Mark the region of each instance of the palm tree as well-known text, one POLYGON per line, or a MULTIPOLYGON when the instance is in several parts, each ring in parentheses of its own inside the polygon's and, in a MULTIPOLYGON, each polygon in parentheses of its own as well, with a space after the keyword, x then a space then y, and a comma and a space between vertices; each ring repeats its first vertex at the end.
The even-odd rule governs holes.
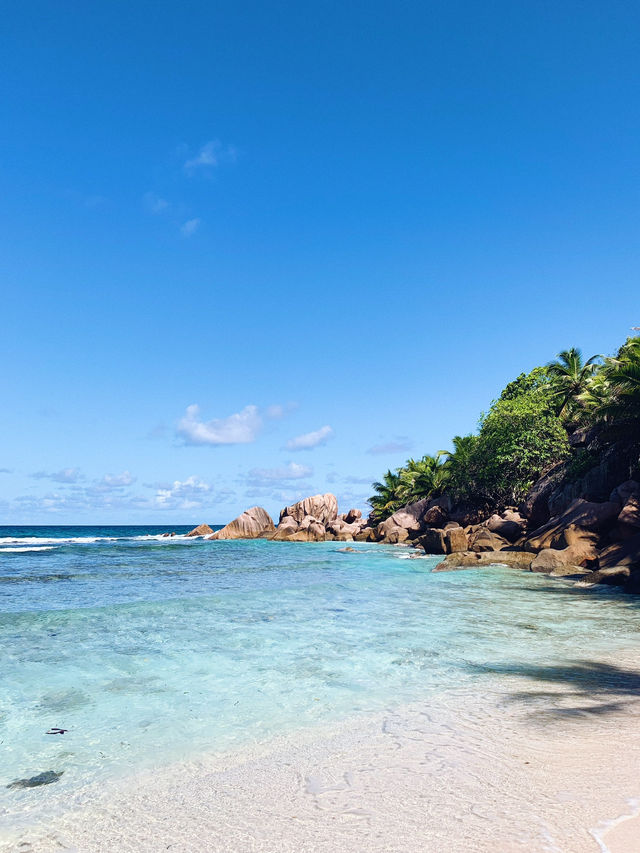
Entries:
POLYGON ((401 479, 399 473, 388 470, 382 479, 382 482, 378 481, 373 483, 372 487, 375 493, 368 501, 372 508, 375 519, 379 521, 383 520, 393 514, 402 504, 402 499, 400 495, 401 487, 401 479))
POLYGON ((557 415, 561 418, 568 409, 587 388, 589 381, 597 370, 597 360, 602 357, 596 354, 584 362, 580 348, 571 348, 559 353, 555 361, 550 362, 547 366, 548 372, 552 379, 554 387, 554 395, 562 400, 557 415))
POLYGON ((601 371, 607 386, 607 395, 597 408, 596 412, 601 418, 619 423, 635 423, 640 421, 640 337, 630 338, 620 349, 616 358, 607 358, 601 371))

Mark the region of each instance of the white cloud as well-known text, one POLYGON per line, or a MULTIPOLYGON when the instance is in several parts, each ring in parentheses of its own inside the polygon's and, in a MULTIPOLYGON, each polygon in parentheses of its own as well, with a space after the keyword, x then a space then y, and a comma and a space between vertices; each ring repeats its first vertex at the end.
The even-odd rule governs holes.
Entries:
POLYGON ((121 474, 117 475, 109 474, 105 474, 101 481, 101 484, 114 488, 118 488, 128 486, 135 482, 135 479, 127 469, 121 474))
POLYGON ((234 162, 237 155, 236 149, 232 146, 223 146, 219 140, 215 139, 209 141, 203 145, 195 156, 187 160, 184 164, 184 168, 188 173, 193 174, 197 169, 204 168, 214 168, 218 166, 223 162, 234 162))
POLYGON ((201 506, 203 497, 207 495, 212 491, 212 487, 207 483, 194 475, 190 475, 185 481, 176 480, 169 484, 157 484, 154 502, 157 507, 165 509, 189 509, 201 506))
POLYGON ((313 468, 298 464, 294 462, 290 462, 285 465, 276 468, 266 469, 262 469, 258 468, 250 470, 248 477, 250 483, 257 485, 268 482, 271 483, 275 482, 302 479, 313 475, 313 468))
POLYGON ((366 452, 373 455, 380 455, 399 452, 409 451, 413 445, 413 444, 407 437, 397 437, 395 440, 372 446, 366 452))
POLYGON ((147 192, 143 198, 144 205, 148 212, 156 215, 161 214, 169 210, 170 206, 171 206, 169 202, 152 192, 147 192))
POLYGON ((201 219, 196 217, 186 221, 180 228, 180 230, 183 236, 188 237, 192 236, 198 229, 201 223, 201 219))
POLYGON ((53 482, 71 484, 76 483, 83 478, 78 468, 66 468, 59 471, 50 473, 42 471, 36 472, 30 476, 36 479, 51 479, 53 482))
POLYGON ((286 449, 293 451, 311 449, 326 444, 327 440, 333 435, 333 431, 330 426, 326 425, 319 429, 296 437, 286 442, 286 449))
POLYGON ((262 420, 256 406, 248 405, 241 412, 233 414, 225 418, 213 419, 207 422, 200 420, 200 409, 196 403, 188 407, 185 414, 178 423, 177 432, 188 445, 210 445, 215 446, 251 443, 255 441, 262 425, 262 420))

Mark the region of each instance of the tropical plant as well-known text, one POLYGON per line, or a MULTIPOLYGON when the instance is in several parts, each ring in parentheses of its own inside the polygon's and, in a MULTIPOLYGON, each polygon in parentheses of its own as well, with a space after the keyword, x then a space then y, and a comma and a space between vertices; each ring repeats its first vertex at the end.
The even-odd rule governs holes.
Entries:
POLYGON ((616 357, 606 359, 601 371, 607 393, 595 408, 596 415, 601 418, 619 424, 637 424, 640 420, 640 337, 629 338, 620 349, 616 357))
POLYGON ((401 494, 401 482, 399 473, 388 470, 381 480, 374 482, 372 486, 375 494, 369 498, 369 503, 372 508, 372 515, 376 521, 381 521, 393 514, 398 509, 403 505, 401 494))
POLYGON ((580 349, 573 347, 559 353, 554 361, 550 362, 547 366, 547 371, 552 383, 552 392, 559 404, 557 411, 558 417, 569 416, 572 410, 576 408, 576 402, 586 390, 590 381, 597 369, 597 361, 602 357, 598 355, 590 357, 585 363, 580 349))

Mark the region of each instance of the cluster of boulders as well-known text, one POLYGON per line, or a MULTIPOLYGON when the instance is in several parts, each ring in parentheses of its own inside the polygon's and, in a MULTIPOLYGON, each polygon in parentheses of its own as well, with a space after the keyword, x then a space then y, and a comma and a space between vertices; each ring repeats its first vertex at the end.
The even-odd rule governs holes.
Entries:
POLYGON ((336 496, 329 493, 309 497, 282 510, 276 527, 268 513, 261 507, 252 507, 217 532, 204 523, 186 534, 214 540, 267 538, 276 541, 315 542, 319 541, 374 542, 411 545, 428 555, 443 555, 444 559, 436 569, 440 571, 501 563, 555 576, 577 576, 587 583, 606 583, 623 585, 631 591, 640 591, 640 482, 627 480, 612 491, 607 500, 597 501, 575 498, 560 513, 535 526, 540 519, 539 511, 529 518, 525 506, 508 508, 470 524, 468 517, 451 510, 446 501, 425 499, 404 507, 382 522, 376 524, 371 516, 365 519, 357 508, 339 515, 336 496))
MULTIPOLYGON (((558 577, 571 576, 587 584, 600 583, 624 586, 628 591, 640 592, 640 483, 629 479, 613 490, 608 500, 596 502, 577 497, 560 513, 534 529, 526 518, 516 511, 510 510, 464 529, 468 546, 459 552, 448 550, 436 552, 449 554, 436 569, 440 571, 486 565, 498 562, 558 577)), ((429 554, 435 552, 427 546, 431 544, 431 531, 424 545, 429 554)))

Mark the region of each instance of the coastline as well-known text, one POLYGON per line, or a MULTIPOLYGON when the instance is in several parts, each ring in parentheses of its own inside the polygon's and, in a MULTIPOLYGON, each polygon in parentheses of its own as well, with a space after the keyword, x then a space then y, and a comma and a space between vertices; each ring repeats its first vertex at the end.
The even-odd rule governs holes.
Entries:
POLYGON ((636 771, 640 753, 638 653, 632 651, 596 661, 568 662, 566 672, 545 679, 504 675, 482 694, 468 688, 451 690, 429 700, 280 737, 241 750, 149 772, 76 799, 72 809, 43 828, 28 831, 0 846, 1 853, 28 850, 38 853, 64 849, 87 852, 109 850, 242 851, 402 851, 408 853, 443 850, 449 853, 539 851, 627 853, 638 821, 640 790, 636 771))

